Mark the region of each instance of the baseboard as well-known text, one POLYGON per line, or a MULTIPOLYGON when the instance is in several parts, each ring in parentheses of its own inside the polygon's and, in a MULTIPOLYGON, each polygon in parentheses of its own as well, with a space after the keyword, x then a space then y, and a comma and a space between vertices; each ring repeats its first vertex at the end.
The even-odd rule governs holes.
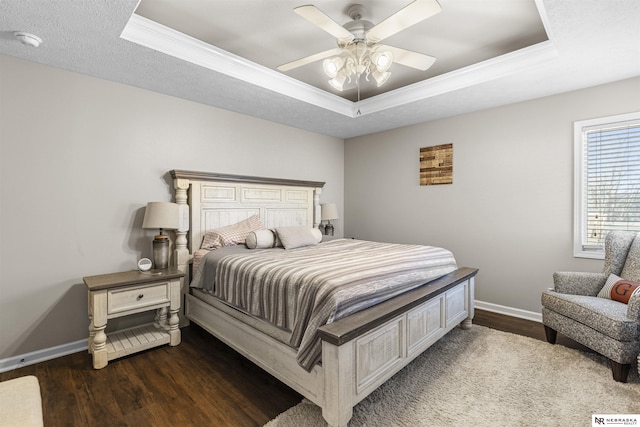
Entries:
MULTIPOLYGON (((12 370, 18 368, 53 359, 74 353, 87 350, 87 340, 83 339, 78 341, 28 353, 0 360, 0 373, 12 370)), ((481 301, 475 300, 475 308, 519 318, 538 322, 542 322, 541 314, 524 310, 481 301)))
POLYGON ((45 361, 53 359, 74 353, 87 350, 87 339, 77 341, 36 351, 15 356, 0 360, 0 373, 45 361))
POLYGON ((524 319, 541 323, 542 319, 541 313, 538 313, 491 303, 475 300, 475 308, 496 313, 505 315, 524 319))

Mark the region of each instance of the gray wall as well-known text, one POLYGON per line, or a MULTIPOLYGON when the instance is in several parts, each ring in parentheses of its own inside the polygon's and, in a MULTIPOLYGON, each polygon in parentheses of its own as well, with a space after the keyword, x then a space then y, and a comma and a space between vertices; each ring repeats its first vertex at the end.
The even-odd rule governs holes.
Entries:
MULTIPOLYGON (((319 181, 326 181, 321 200, 343 206, 344 140, 312 133, 154 93, 7 57, 0 57, 0 359, 83 339, 87 336, 87 301, 82 276, 134 269, 140 256, 149 256, 153 231, 141 229, 144 207, 148 201, 170 200, 173 193, 167 172, 172 169, 205 171, 319 181)), ((342 224, 336 224, 338 233, 342 233, 342 224)))
POLYGON ((366 136, 345 140, 345 234, 364 239, 439 245, 453 250, 459 265, 478 267, 480 271, 476 283, 476 298, 481 301, 539 313, 541 292, 552 284, 552 272, 559 270, 600 271, 603 261, 577 259, 572 256, 573 205, 573 121, 640 110, 640 77, 629 80, 366 136), (454 174, 452 185, 419 186, 419 148, 453 142, 454 174))
POLYGON ((139 257, 150 256, 150 241, 154 232, 140 229, 146 201, 170 200, 173 191, 167 173, 171 168, 310 180, 327 181, 321 200, 346 206, 336 224, 336 234, 383 241, 434 244, 452 249, 460 265, 480 267, 476 297, 481 301, 538 312, 540 292, 551 284, 551 272, 562 269, 598 271, 603 262, 572 258, 572 122, 578 120, 640 110, 640 78, 357 138, 344 141, 141 90, 0 55, 0 359, 86 338, 88 322, 83 276, 132 269, 139 257), (423 187, 418 185, 419 147, 454 143, 454 185, 423 187))

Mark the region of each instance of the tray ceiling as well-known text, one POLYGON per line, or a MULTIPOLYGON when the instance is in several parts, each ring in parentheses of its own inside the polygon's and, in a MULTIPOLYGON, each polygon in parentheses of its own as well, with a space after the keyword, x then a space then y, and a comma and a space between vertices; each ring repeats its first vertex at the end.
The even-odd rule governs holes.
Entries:
MULTIPOLYGON (((549 40, 534 0, 439 0, 443 11, 383 41, 387 44, 437 57, 435 64, 425 72, 395 64, 390 68, 391 78, 379 89, 373 81, 361 80, 361 100, 440 75, 549 40)), ((293 8, 301 4, 288 0, 205 1, 201 0, 142 0, 135 13, 141 16, 273 70, 279 65, 337 46, 334 38, 294 13, 293 8)), ((322 61, 318 61, 283 74, 353 101, 357 101, 357 90, 353 84, 342 92, 336 90, 329 85, 322 69, 322 61)), ((413 0, 356 0, 366 8, 364 18, 376 24, 409 4, 413 0)), ((346 13, 350 3, 331 0, 319 0, 313 4, 341 25, 352 20, 346 13)))
MULTIPOLYGON (((366 92, 367 98, 355 103, 347 92, 347 99, 329 90, 318 63, 307 65, 293 74, 276 71, 276 65, 334 46, 332 38, 291 11, 305 2, 268 0, 141 0, 109 0, 99 1, 53 0, 41 1, 3 0, 0 18, 0 54, 7 55, 196 102, 340 138, 358 136, 629 78, 640 76, 640 2, 636 0, 441 0, 443 12, 384 41, 390 44, 438 57, 435 66, 422 75, 395 69, 383 92, 366 92), (38 48, 23 46, 12 34, 17 31, 32 32, 44 40, 38 48), (171 10, 176 3, 184 7, 171 10)), ((369 21, 378 22, 410 2, 393 0, 362 0, 369 21)), ((339 23, 349 20, 345 12, 350 2, 322 0, 313 3, 339 23)))

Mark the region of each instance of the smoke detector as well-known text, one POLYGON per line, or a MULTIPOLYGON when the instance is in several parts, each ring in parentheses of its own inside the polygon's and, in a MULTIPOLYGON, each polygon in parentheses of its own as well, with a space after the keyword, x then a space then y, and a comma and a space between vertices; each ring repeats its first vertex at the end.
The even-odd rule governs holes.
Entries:
POLYGON ((37 47, 42 43, 42 39, 37 36, 36 35, 24 32, 14 32, 14 35, 18 41, 25 45, 33 47, 37 47))

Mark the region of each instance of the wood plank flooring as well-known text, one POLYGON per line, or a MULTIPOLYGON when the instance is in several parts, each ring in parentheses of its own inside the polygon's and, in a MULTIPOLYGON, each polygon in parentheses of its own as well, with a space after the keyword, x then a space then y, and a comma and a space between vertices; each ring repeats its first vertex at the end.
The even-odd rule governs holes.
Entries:
MULTIPOLYGON (((182 343, 176 347, 164 346, 109 362, 108 366, 100 371, 92 369, 91 358, 85 351, 0 374, 1 381, 25 375, 36 375, 40 381, 46 427, 69 426, 136 426, 208 426, 251 427, 261 426, 282 412, 300 402, 301 396, 260 369, 199 327, 193 325, 182 329, 182 343)), ((545 340, 542 324, 476 309, 474 323, 505 331, 545 340)), ((559 336, 557 344, 585 349, 569 339, 559 336)))

